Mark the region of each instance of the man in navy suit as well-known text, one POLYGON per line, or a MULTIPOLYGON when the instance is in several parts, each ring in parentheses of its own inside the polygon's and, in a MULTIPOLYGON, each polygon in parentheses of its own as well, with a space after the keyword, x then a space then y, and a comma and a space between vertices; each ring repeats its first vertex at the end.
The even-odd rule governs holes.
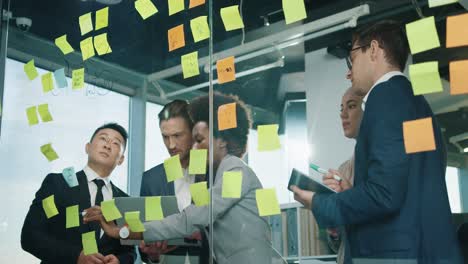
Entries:
POLYGON ((66 229, 66 207, 78 205, 80 213, 93 206, 98 205, 104 200, 108 200, 114 197, 124 197, 128 196, 110 181, 110 176, 115 167, 123 163, 127 137, 127 133, 124 128, 114 122, 99 127, 92 136, 90 142, 86 144, 86 152, 88 156, 87 167, 75 174, 79 185, 70 187, 62 174, 58 173, 52 173, 46 176, 32 203, 25 220, 21 235, 21 244, 23 249, 38 258, 45 264, 73 263, 82 264, 94 263, 129 264, 135 263, 136 252, 133 246, 121 246, 120 240, 111 238, 102 232, 98 223, 83 224, 82 217, 79 213, 79 226, 66 229), (99 253, 87 255, 83 255, 82 234, 94 230, 99 253), (48 219, 42 205, 42 201, 53 194, 58 213, 48 219))
POLYGON ((349 71, 346 77, 351 80, 357 94, 364 96, 364 113, 355 149, 355 187, 345 190, 348 186, 345 181, 338 182, 328 175, 323 180, 340 192, 333 194, 317 194, 294 187, 295 198, 313 211, 319 225, 325 227, 333 227, 346 226, 349 246, 346 255, 346 263, 438 263, 457 264, 462 262, 452 221, 445 180, 446 160, 445 148, 440 130, 434 119, 434 114, 423 96, 414 96, 410 82, 402 73, 406 63, 409 49, 405 35, 400 24, 390 21, 382 21, 357 31, 353 35, 353 44, 348 61, 349 71), (410 154, 405 151, 402 122, 432 117, 436 146, 435 150, 410 154))

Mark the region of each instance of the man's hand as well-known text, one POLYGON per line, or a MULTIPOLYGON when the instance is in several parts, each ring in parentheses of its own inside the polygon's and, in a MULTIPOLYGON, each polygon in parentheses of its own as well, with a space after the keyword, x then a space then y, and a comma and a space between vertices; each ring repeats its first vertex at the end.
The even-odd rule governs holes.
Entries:
POLYGON ((101 227, 108 236, 112 238, 118 239, 120 238, 119 233, 120 229, 113 221, 107 222, 102 214, 102 212, 99 206, 94 206, 85 210, 86 214, 83 218, 83 222, 86 224, 90 222, 97 221, 101 226, 101 227))
POLYGON ((120 264, 120 262, 118 258, 115 255, 111 254, 110 254, 106 256, 105 255, 104 260, 105 262, 103 263, 110 264, 120 264))
POLYGON ((145 253, 153 262, 155 261, 159 261, 160 255, 168 253, 176 249, 178 247, 176 246, 168 247, 167 242, 167 241, 158 242, 146 244, 145 243, 144 241, 141 241, 139 247, 142 253, 145 253))
POLYGON ((315 194, 314 192, 303 190, 298 187, 294 185, 290 187, 294 194, 294 199, 299 202, 303 204, 306 208, 311 209, 312 207, 312 203, 313 197, 315 194))
POLYGON ((104 256, 98 253, 89 255, 84 255, 83 251, 82 250, 77 260, 77 264, 106 264, 104 256))
POLYGON ((340 174, 337 170, 329 169, 328 173, 323 176, 323 183, 329 187, 337 192, 341 192, 350 189, 352 186, 350 182, 340 175, 340 174), (341 181, 335 180, 334 175, 341 177, 341 181))
POLYGON ((200 231, 195 231, 197 232, 192 233, 192 235, 188 237, 185 238, 190 239, 200 241, 202 240, 202 236, 200 231))

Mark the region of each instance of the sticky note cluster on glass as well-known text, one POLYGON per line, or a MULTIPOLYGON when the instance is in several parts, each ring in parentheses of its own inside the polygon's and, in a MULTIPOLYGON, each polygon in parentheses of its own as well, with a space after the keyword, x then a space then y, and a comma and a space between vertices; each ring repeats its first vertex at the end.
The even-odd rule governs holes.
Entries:
POLYGON ((48 104, 42 104, 38 106, 33 106, 26 109, 26 113, 29 125, 31 126, 39 123, 39 119, 37 115, 38 111, 43 123, 44 122, 49 122, 53 121, 52 115, 51 114, 49 110, 48 104))

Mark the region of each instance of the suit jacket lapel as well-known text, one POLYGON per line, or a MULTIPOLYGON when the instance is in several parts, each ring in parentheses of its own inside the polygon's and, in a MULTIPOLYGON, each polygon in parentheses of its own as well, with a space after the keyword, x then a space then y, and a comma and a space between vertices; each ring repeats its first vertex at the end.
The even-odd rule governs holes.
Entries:
POLYGON ((82 211, 91 207, 89 190, 87 178, 84 172, 80 170, 77 174, 78 181, 79 185, 79 205, 80 213, 79 215, 81 223, 80 226, 81 233, 89 232, 94 230, 92 224, 83 224, 83 218, 81 214, 82 211))

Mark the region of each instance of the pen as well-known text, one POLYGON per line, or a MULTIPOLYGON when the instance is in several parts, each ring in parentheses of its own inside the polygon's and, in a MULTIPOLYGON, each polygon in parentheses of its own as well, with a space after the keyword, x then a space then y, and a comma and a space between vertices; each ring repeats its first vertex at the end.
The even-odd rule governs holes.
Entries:
MULTIPOLYGON (((309 167, 316 171, 323 174, 327 174, 328 172, 328 171, 314 164, 310 163, 309 167)), ((338 181, 341 181, 342 180, 339 176, 335 175, 333 175, 334 179, 338 181)))

